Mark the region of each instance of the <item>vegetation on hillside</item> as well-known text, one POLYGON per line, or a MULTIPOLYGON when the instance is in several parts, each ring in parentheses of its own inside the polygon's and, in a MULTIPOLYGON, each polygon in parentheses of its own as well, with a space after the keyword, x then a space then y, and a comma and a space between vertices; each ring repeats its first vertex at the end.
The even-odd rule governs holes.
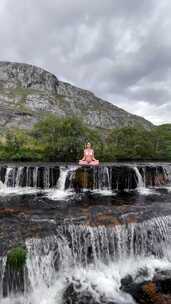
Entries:
POLYGON ((168 124, 156 127, 150 130, 143 129, 142 127, 126 127, 117 129, 113 129, 107 132, 100 130, 93 130, 84 125, 82 121, 76 118, 58 118, 52 114, 47 116, 35 125, 31 131, 16 129, 8 129, 1 138, 0 145, 0 160, 18 160, 22 161, 26 160, 35 161, 39 160, 44 161, 77 161, 81 158, 85 142, 89 141, 92 143, 95 150, 96 157, 101 161, 130 160, 171 160, 171 125, 168 124))

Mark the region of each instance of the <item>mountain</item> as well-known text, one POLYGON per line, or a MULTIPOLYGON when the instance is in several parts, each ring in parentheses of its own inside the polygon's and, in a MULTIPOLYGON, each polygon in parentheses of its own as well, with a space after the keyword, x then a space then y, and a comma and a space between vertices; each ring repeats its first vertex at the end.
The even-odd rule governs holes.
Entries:
POLYGON ((52 113, 60 117, 70 116, 74 115, 82 118, 83 121, 91 127, 98 128, 108 129, 117 127, 141 125, 147 129, 149 129, 153 126, 152 123, 143 118, 129 113, 104 100, 97 97, 91 92, 76 87, 70 84, 58 80, 57 77, 47 71, 35 66, 21 63, 0 62, 0 128, 12 127, 29 128, 35 123, 45 114, 52 113))

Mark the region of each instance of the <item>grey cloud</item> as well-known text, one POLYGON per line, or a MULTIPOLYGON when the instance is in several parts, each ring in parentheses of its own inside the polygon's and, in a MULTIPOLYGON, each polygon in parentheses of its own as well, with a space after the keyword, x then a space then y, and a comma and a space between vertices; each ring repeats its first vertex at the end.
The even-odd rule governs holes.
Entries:
MULTIPOLYGON (((171 44, 170 33, 171 29, 170 14, 171 5, 169 0, 158 1, 154 0, 111 0, 103 1, 95 0, 91 1, 83 0, 18 0, 14 3, 10 0, 0 0, 0 37, 1 41, 0 60, 7 60, 25 62, 41 66, 54 73, 58 77, 79 86, 93 91, 104 98, 110 98, 111 102, 124 108, 151 119, 155 122, 161 121, 160 113, 156 110, 153 116, 147 115, 152 106, 163 106, 163 111, 170 109, 169 105, 171 93, 171 44), (129 107, 133 103, 137 103, 138 107, 129 107)), ((168 114, 162 114, 162 122, 168 121, 168 114)))
POLYGON ((128 92, 128 95, 129 97, 134 99, 135 100, 141 100, 146 101, 150 100, 151 102, 149 103, 156 105, 161 105, 167 103, 169 103, 171 99, 171 92, 166 91, 165 89, 159 88, 153 88, 149 87, 151 88, 140 88, 132 92, 128 92))

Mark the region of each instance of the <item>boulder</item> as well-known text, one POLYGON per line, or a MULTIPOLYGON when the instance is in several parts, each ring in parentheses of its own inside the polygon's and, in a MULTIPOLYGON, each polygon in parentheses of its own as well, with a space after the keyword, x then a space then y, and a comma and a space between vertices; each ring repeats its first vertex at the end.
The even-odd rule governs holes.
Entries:
POLYGON ((161 272, 157 273, 151 281, 145 281, 138 283, 136 281, 134 282, 132 277, 128 276, 122 279, 121 284, 121 289, 126 292, 130 294, 135 299, 137 303, 142 304, 170 304, 171 302, 171 272, 169 271, 167 272, 161 272))

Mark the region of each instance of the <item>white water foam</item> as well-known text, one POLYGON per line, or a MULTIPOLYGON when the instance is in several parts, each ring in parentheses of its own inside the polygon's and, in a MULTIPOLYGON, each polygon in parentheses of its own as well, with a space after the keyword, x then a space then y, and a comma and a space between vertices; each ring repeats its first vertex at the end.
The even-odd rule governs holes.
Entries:
POLYGON ((33 288, 31 292, 22 296, 15 297, 14 295, 6 299, 1 299, 1 304, 62 304, 63 302, 62 298, 65 290, 69 283, 80 285, 79 291, 89 293, 93 296, 93 298, 100 302, 101 297, 119 304, 133 304, 135 303, 131 296, 125 293, 120 290, 121 283, 121 279, 128 275, 132 275, 133 279, 137 277, 139 271, 144 269, 147 270, 148 274, 145 280, 149 280, 154 276, 156 269, 163 271, 164 270, 171 270, 171 264, 166 260, 160 260, 152 257, 143 259, 121 261, 117 263, 112 262, 107 265, 99 262, 98 267, 91 265, 86 268, 80 267, 68 268, 67 271, 61 270, 58 275, 56 273, 51 283, 48 287, 47 280, 47 276, 51 276, 50 271, 54 272, 53 268, 50 264, 51 259, 49 257, 40 263, 44 263, 40 273, 40 265, 34 269, 34 276, 36 271, 37 271, 38 282, 32 275, 32 267, 36 265, 30 265, 31 261, 27 261, 27 265, 29 267, 29 275, 31 280, 31 284, 33 288), (46 267, 49 267, 49 272, 45 273, 46 267))
MULTIPOLYGON (((170 217, 163 218, 156 218, 147 221, 141 224, 130 224, 128 232, 125 225, 107 229, 102 226, 98 228, 94 228, 83 226, 76 227, 71 225, 67 233, 69 232, 72 240, 72 246, 62 231, 65 231, 65 227, 54 236, 48 237, 44 239, 31 239, 26 242, 27 252, 28 250, 27 263, 28 274, 31 289, 23 296, 14 297, 13 295, 6 299, 1 299, 1 304, 63 304, 63 295, 67 287, 72 283, 76 286, 77 291, 83 293, 89 293, 99 304, 102 300, 112 301, 121 304, 131 304, 135 303, 131 296, 121 291, 121 279, 130 274, 135 282, 139 282, 152 279, 156 271, 171 270, 171 261, 167 249, 165 252, 165 246, 169 246, 171 250, 170 237, 170 217), (94 260, 84 265, 79 258, 83 255, 88 255, 85 249, 90 247, 89 239, 84 239, 85 244, 82 248, 81 237, 83 231, 85 237, 89 235, 93 251, 94 260), (151 233, 152 241, 157 247, 152 247, 158 252, 158 245, 161 245, 162 256, 154 255, 147 250, 146 243, 149 237, 149 228, 151 233), (114 250, 114 254, 106 263, 103 259, 103 254, 109 256, 108 250, 112 244, 109 242, 114 238, 119 246, 117 250, 119 257, 114 250), (136 239, 136 232, 141 238, 141 243, 138 237, 136 244, 134 243, 136 239), (127 243, 129 234, 131 236, 129 246, 127 243), (126 249, 128 245, 131 249, 128 254, 126 249), (59 265, 56 270, 55 261, 59 265), (134 254, 140 249, 140 254, 134 254), (137 248, 134 253, 134 244, 137 248), (158 236, 161 242, 158 242, 158 236), (101 246, 100 248, 94 244, 101 246), (97 255, 96 250, 99 252, 97 255)), ((117 245, 113 243, 114 248, 117 245)))
POLYGON ((1 189, 0 187, 0 196, 5 197, 3 196, 13 195, 17 195, 30 194, 34 194, 42 192, 43 193, 47 191, 48 190, 43 190, 38 188, 28 187, 6 187, 4 184, 1 189))
POLYGON ((53 189, 55 190, 52 190, 48 192, 47 192, 46 196, 50 199, 56 201, 66 200, 72 197, 74 194, 71 190, 67 190, 63 191, 64 190, 53 189))
POLYGON ((146 188, 148 187, 144 188, 138 189, 138 192, 143 195, 145 196, 148 195, 146 196, 151 195, 156 195, 160 196, 160 193, 156 191, 158 189, 156 188, 146 188))
POLYGON ((114 192, 111 190, 106 190, 108 189, 104 190, 106 189, 102 190, 100 189, 96 189, 92 191, 94 195, 95 194, 96 194, 104 196, 116 196, 116 192, 114 192))

